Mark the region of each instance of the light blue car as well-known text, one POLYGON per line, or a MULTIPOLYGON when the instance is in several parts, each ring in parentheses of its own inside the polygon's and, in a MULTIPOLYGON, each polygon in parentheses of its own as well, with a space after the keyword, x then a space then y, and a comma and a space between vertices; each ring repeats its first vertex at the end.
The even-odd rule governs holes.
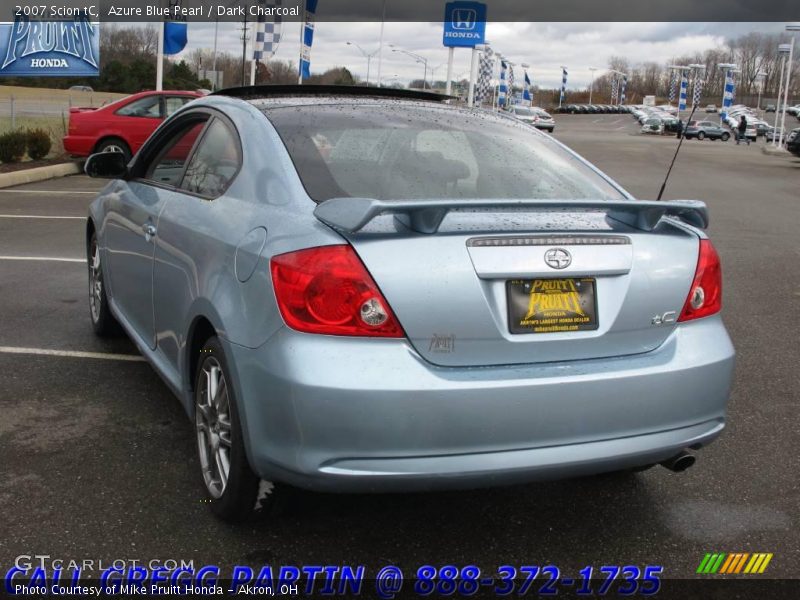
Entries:
POLYGON ((94 154, 85 164, 88 175, 113 178, 91 205, 86 233, 92 326, 100 336, 122 327, 183 404, 196 427, 199 465, 213 512, 232 521, 271 504, 285 485, 329 491, 392 491, 487 486, 639 468, 661 463, 678 472, 695 461, 685 450, 703 447, 723 431, 735 353, 721 318, 721 274, 718 256, 703 230, 709 220, 704 203, 640 201, 554 139, 508 116, 447 105, 435 94, 368 88, 272 86, 229 90, 192 101, 164 122, 127 166, 119 153, 94 154))

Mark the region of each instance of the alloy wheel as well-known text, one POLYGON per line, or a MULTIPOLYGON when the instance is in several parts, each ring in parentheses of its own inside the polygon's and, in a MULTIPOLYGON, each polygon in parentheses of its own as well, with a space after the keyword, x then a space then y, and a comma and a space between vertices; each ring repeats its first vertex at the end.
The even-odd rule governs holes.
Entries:
POLYGON ((220 498, 225 491, 229 479, 232 441, 231 437, 232 427, 231 422, 230 399, 227 383, 220 362, 210 355, 203 361, 199 383, 196 392, 196 425, 197 441, 202 472, 207 489, 214 499, 220 498))

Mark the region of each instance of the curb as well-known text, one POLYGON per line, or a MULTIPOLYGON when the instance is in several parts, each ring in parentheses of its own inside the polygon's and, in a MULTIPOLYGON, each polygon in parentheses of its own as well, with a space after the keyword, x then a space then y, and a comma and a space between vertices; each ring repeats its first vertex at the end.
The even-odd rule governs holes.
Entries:
POLYGON ((762 152, 767 155, 774 156, 788 156, 791 154, 782 147, 774 147, 770 144, 765 144, 767 145, 762 146, 762 152))
POLYGON ((53 178, 82 173, 81 162, 67 162, 54 165, 39 167, 6 173, 0 174, 0 188, 4 188, 17 185, 41 181, 53 178))

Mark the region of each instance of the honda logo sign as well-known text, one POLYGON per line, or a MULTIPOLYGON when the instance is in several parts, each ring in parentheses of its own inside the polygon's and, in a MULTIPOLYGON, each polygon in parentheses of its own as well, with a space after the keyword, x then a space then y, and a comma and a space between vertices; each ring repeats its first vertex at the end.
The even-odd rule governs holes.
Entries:
POLYGON ((486 5, 478 2, 464 1, 456 1, 445 4, 443 44, 449 47, 472 47, 485 43, 486 5))

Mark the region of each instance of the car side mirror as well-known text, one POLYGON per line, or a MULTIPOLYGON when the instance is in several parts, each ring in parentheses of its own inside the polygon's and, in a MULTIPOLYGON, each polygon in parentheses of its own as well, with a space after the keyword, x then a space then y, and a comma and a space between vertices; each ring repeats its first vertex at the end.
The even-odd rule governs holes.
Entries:
POLYGON ((90 155, 86 161, 84 167, 85 173, 89 176, 95 178, 124 179, 129 174, 124 154, 120 152, 103 152, 90 155))

